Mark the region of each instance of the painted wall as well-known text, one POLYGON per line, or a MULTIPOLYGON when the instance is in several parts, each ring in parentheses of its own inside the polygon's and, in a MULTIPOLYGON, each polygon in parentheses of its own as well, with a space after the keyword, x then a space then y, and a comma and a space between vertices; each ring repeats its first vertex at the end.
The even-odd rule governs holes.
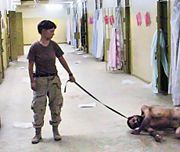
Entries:
POLYGON ((89 53, 93 53, 92 52, 93 43, 92 45, 93 40, 93 24, 90 23, 90 18, 93 18, 94 13, 95 9, 95 1, 89 0, 87 0, 87 5, 88 19, 88 39, 89 49, 89 53))
POLYGON ((131 70, 132 74, 148 82, 151 82, 152 73, 151 60, 151 44, 154 32, 155 32, 157 23, 156 24, 157 6, 157 0, 144 1, 140 0, 135 0, 137 1, 131 1, 131 5, 130 3, 131 9, 131 57, 131 70), (151 23, 149 26, 146 26, 145 19, 145 15, 147 11, 150 15, 151 23), (136 16, 138 13, 142 16, 141 17, 142 24, 138 26, 136 16))
POLYGON ((103 8, 110 8, 118 6, 117 5, 117 0, 103 0, 103 8))
POLYGON ((22 6, 17 8, 17 11, 23 12, 23 26, 24 40, 24 44, 30 44, 35 41, 39 39, 39 35, 37 31, 37 25, 41 20, 46 19, 52 20, 57 26, 57 30, 56 28, 55 34, 53 38, 56 42, 61 43, 66 42, 66 33, 67 11, 67 7, 64 3, 64 5, 55 4, 57 5, 52 6, 48 6, 44 4, 39 4, 38 6, 34 7, 35 6, 30 6, 22 7, 22 6))

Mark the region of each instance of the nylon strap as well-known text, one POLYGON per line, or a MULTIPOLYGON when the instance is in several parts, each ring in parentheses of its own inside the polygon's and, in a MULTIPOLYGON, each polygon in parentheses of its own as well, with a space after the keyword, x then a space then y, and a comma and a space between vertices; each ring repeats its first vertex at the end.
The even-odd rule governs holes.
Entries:
MULTIPOLYGON (((110 110, 123 117, 127 119, 127 117, 121 113, 110 107, 102 102, 98 99, 85 89, 79 84, 76 82, 74 82, 75 84, 90 96, 96 100, 98 102, 110 110)), ((66 83, 64 90, 65 93, 66 91, 67 84, 69 81, 69 79, 66 83)))

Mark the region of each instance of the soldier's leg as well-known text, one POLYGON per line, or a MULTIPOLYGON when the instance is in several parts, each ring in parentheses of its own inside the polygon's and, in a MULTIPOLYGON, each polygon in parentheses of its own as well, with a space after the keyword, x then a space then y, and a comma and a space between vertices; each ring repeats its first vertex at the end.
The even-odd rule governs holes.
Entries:
POLYGON ((61 120, 61 110, 63 103, 63 99, 61 91, 61 83, 59 77, 56 76, 51 82, 51 84, 49 86, 48 93, 49 101, 49 105, 51 113, 51 119, 50 124, 51 124, 53 128, 53 133, 55 141, 56 140, 60 140, 61 138, 61 137, 58 131, 58 126, 61 120))
POLYGON ((34 119, 33 125, 35 129, 35 135, 32 140, 32 143, 35 144, 39 142, 41 138, 41 129, 44 124, 44 118, 46 107, 47 102, 46 100, 47 92, 46 94, 47 90, 47 85, 46 81, 47 82, 45 78, 38 78, 36 81, 36 91, 34 91, 34 95, 31 107, 32 111, 33 109, 34 117, 33 115, 34 119))
POLYGON ((44 124, 44 118, 46 107, 46 95, 42 95, 44 96, 36 96, 33 100, 31 107, 31 110, 32 108, 34 114, 33 115, 34 120, 33 125, 34 128, 41 128, 44 124))

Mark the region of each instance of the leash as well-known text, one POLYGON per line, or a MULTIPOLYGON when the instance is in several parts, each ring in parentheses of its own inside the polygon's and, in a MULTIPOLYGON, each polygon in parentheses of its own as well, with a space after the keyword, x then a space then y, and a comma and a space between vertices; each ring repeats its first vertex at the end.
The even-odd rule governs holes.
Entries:
MULTIPOLYGON (((110 110, 123 117, 127 119, 127 117, 121 113, 110 107, 99 100, 89 92, 85 89, 79 84, 76 82, 74 82, 75 84, 90 96, 96 100, 98 102, 110 110)), ((70 80, 68 80, 65 85, 64 92, 66 92, 67 84, 70 80)))

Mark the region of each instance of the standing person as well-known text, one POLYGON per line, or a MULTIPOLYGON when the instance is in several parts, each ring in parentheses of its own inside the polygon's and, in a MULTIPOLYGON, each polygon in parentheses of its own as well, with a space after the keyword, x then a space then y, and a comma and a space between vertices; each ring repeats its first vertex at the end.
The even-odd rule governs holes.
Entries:
POLYGON ((69 80, 72 82, 75 82, 75 79, 66 61, 63 56, 63 52, 56 42, 51 40, 54 34, 55 28, 56 30, 56 25, 52 22, 48 20, 44 20, 39 23, 37 27, 38 29, 38 33, 41 35, 40 40, 32 44, 27 57, 29 61, 28 65, 29 75, 31 83, 31 88, 33 91, 33 99, 31 108, 34 113, 34 119, 33 126, 35 129, 35 135, 32 140, 32 145, 37 143, 42 139, 41 133, 41 129, 44 124, 44 118, 47 102, 47 96, 49 100, 49 106, 51 113, 51 118, 50 125, 52 125, 53 136, 55 141, 61 140, 61 137, 58 131, 58 125, 60 124, 61 118, 60 114, 63 103, 63 99, 61 91, 61 82, 59 77, 57 74, 56 64, 55 66, 56 57, 67 72, 69 76, 69 80), (35 73, 32 71, 35 64, 35 73))

